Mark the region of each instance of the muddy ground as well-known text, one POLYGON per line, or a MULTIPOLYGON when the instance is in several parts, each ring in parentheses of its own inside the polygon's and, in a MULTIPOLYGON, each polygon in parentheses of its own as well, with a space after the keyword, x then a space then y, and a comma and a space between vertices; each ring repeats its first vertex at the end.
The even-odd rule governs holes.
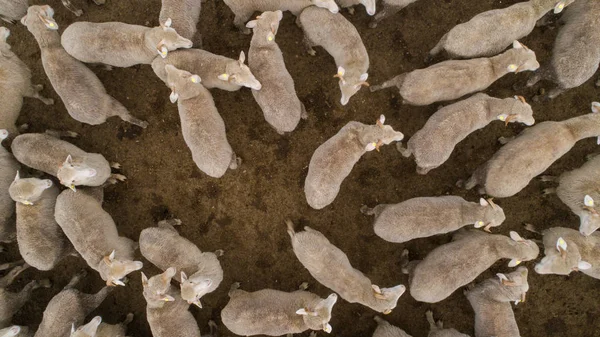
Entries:
MULTIPOLYGON (((478 194, 455 187, 456 180, 466 178, 500 148, 496 138, 518 134, 524 127, 497 122, 471 135, 458 146, 449 161, 426 176, 416 175, 414 161, 402 158, 392 145, 365 155, 345 181, 335 202, 319 212, 307 206, 302 188, 313 151, 351 119, 372 124, 381 113, 387 116, 387 122, 409 137, 422 127, 440 104, 423 107, 404 106, 394 89, 373 93, 363 88, 345 107, 340 106, 335 61, 320 47, 316 58, 305 54, 301 41, 302 33, 287 12, 276 36, 299 95, 310 115, 293 133, 281 137, 266 123, 248 88, 235 92, 211 91, 226 125, 229 141, 244 163, 220 179, 207 178, 195 165, 182 138, 176 105, 169 103, 169 91, 147 65, 110 71, 92 67, 109 92, 137 116, 151 123, 145 131, 114 118, 99 126, 84 125, 70 118, 42 70, 39 49, 32 35, 21 24, 9 25, 13 49, 32 69, 34 82, 45 84, 44 94, 55 99, 57 104, 48 107, 36 100, 26 99, 18 123, 29 123, 31 132, 41 132, 48 128, 77 131, 82 136, 73 142, 86 151, 103 153, 109 160, 120 162, 128 181, 106 189, 105 209, 114 217, 121 234, 136 240, 141 230, 171 216, 184 221, 179 232, 207 252, 222 248, 227 253, 220 259, 226 276, 219 289, 203 298, 204 309, 191 308, 203 332, 209 319, 217 320, 223 336, 232 336, 220 322, 219 313, 228 301, 227 292, 231 282, 240 281, 244 290, 271 288, 289 291, 308 280, 312 291, 324 297, 331 292, 317 283, 294 257, 283 220, 290 217, 298 225, 309 225, 323 232, 333 243, 347 253, 352 264, 369 276, 374 283, 384 287, 407 283, 407 277, 400 272, 400 252, 407 247, 414 258, 421 258, 434 248, 451 240, 449 234, 392 245, 374 235, 370 219, 358 212, 362 204, 395 203, 414 197, 456 194, 476 202, 478 194)), ((482 11, 509 6, 517 0, 421 0, 371 30, 363 7, 357 8, 356 15, 343 14, 358 28, 371 58, 369 82, 378 83, 396 74, 425 66, 424 57, 446 31, 482 11)), ((532 271, 535 262, 526 262, 530 270, 528 301, 514 308, 522 336, 596 336, 600 335, 599 281, 577 272, 569 276, 539 276, 532 271)), ((531 223, 543 229, 555 226, 578 227, 578 220, 555 195, 543 196, 540 191, 547 185, 536 180, 514 197, 496 201, 507 213, 507 221, 495 231, 504 234, 514 229, 527 237, 536 237, 522 229, 522 223, 531 223)), ((473 336, 473 311, 460 290, 448 299, 434 305, 414 301, 407 292, 402 296, 395 311, 385 318, 414 336, 426 336, 428 329, 424 314, 429 308, 448 325, 473 336)), ((55 9, 60 31, 76 20, 113 21, 156 26, 160 7, 159 0, 109 0, 102 8, 83 0, 72 0, 86 12, 78 19, 56 0, 47 1, 55 9)), ((206 50, 236 58, 241 49, 247 51, 252 36, 241 35, 232 25, 233 15, 222 1, 209 0, 203 6, 199 27, 206 50)), ((85 263, 74 257, 66 259, 53 272, 26 271, 14 285, 16 291, 31 279, 50 278, 53 288, 36 291, 33 299, 13 318, 16 324, 37 326, 48 302, 85 263)), ((117 288, 94 314, 102 315, 106 322, 116 323, 129 312, 136 314, 128 335, 150 336, 139 273, 133 273, 127 286, 117 288)), ((560 120, 590 112, 590 102, 600 99, 599 91, 592 81, 549 102, 532 103, 537 121, 560 120)), ((370 336, 375 328, 372 309, 338 300, 331 323, 334 336, 370 336)), ((554 86, 546 81, 531 89, 513 90, 514 85, 523 85, 531 73, 505 76, 485 92, 498 98, 521 94, 529 100, 541 89, 554 86)), ((556 174, 581 166, 588 153, 598 151, 595 138, 581 141, 546 172, 556 174)), ((541 63, 548 60, 558 26, 554 24, 537 29, 522 42, 535 50, 541 63)), ((94 293, 104 285, 95 271, 91 270, 79 288, 94 293)), ((505 259, 477 278, 477 282, 509 270, 505 259)), ((18 259, 18 248, 10 244, 1 261, 18 259)), ((150 276, 159 271, 146 261, 143 271, 150 276)))

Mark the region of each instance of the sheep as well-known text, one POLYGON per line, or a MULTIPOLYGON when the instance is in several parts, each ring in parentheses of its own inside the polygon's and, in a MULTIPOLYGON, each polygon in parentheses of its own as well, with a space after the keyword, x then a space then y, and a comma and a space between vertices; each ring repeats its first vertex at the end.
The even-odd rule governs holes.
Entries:
POLYGON ((87 63, 99 63, 117 67, 129 67, 139 64, 151 64, 156 56, 166 57, 168 52, 181 48, 192 48, 192 42, 180 36, 171 26, 172 20, 168 19, 159 26, 152 28, 118 22, 106 22, 102 23, 86 22, 76 22, 67 27, 61 36, 61 43, 67 53, 79 61, 87 63))
POLYGON ((40 95, 43 85, 32 85, 31 80, 31 72, 25 63, 24 63, 11 51, 11 47, 6 41, 10 34, 10 30, 4 27, 0 27, 0 75, 0 90, 3 94, 3 99, 0 108, 0 128, 7 129, 10 135, 16 135, 19 133, 15 124, 20 113, 23 103, 23 97, 29 97, 36 98, 45 104, 50 105, 54 103, 53 99, 46 98, 40 95))
POLYGON ((382 288, 371 283, 370 279, 358 270, 352 267, 346 254, 334 245, 320 232, 305 225, 303 232, 295 233, 291 220, 286 220, 287 230, 291 238, 294 253, 302 264, 317 281, 339 294, 342 298, 351 303, 359 303, 379 312, 389 314, 396 306, 398 299, 406 290, 405 286, 401 284, 391 288, 382 288))
POLYGON ((195 244, 178 234, 173 225, 181 225, 181 221, 177 219, 160 221, 157 227, 146 228, 140 233, 139 242, 141 254, 149 261, 164 271, 171 267, 176 268, 181 274, 174 277, 181 285, 181 297, 190 304, 194 304, 202 308, 200 297, 217 289, 223 278, 223 271, 217 257, 222 255, 223 251, 219 250, 214 253, 210 252, 201 252, 195 244))
POLYGON ((56 201, 55 216, 56 221, 74 246, 75 250, 79 253, 92 269, 96 270, 108 286, 125 285, 121 279, 131 272, 141 269, 143 265, 140 261, 133 261, 134 254, 137 244, 129 238, 119 236, 115 223, 109 214, 102 209, 102 198, 92 194, 97 191, 82 190, 77 192, 68 189, 61 192, 56 201))
POLYGON ((386 18, 394 15, 400 11, 407 6, 417 1, 418 0, 382 0, 383 9, 376 14, 371 20, 369 24, 369 28, 376 28, 379 22, 386 18))
POLYGON ((73 325, 78 326, 82 324, 85 318, 101 304, 106 298, 110 292, 110 287, 103 287, 101 290, 94 294, 83 293, 74 288, 85 276, 87 272, 83 271, 74 276, 61 292, 54 296, 50 301, 44 311, 42 321, 34 337, 63 336, 69 336, 73 325))
POLYGON ((524 261, 534 260, 539 255, 539 248, 533 241, 524 239, 517 233, 511 230, 510 237, 488 234, 482 231, 470 230, 461 230, 454 234, 453 241, 438 247, 432 251, 421 261, 412 261, 408 263, 408 250, 403 251, 403 273, 409 273, 410 293, 414 299, 421 302, 434 303, 441 301, 449 296, 457 289, 473 281, 477 276, 486 270, 499 259, 511 259, 508 266, 513 267, 524 261))
POLYGON ((201 10, 201 3, 207 0, 161 0, 161 8, 159 16, 159 22, 167 22, 169 18, 172 19, 172 28, 182 37, 189 40, 194 39, 197 31, 197 27, 201 10))
POLYGON ((167 74, 165 68, 166 64, 170 64, 177 68, 200 76, 203 86, 208 89, 216 88, 228 91, 236 91, 244 87, 246 87, 257 90, 261 90, 261 84, 255 77, 248 66, 244 64, 245 58, 245 54, 242 50, 238 60, 231 59, 223 56, 217 55, 201 49, 181 49, 169 53, 166 58, 156 57, 152 63, 152 67, 155 73, 167 85, 167 74))
MULTIPOLYGON (((4 147, 0 145, 0 192, 2 197, 0 199, 0 242, 8 243, 13 242, 16 238, 15 215, 15 204, 8 191, 20 166, 11 153, 7 151, 4 147)), ((0 129, 0 142, 8 138, 9 134, 6 129, 0 129)))
POLYGON ((401 141, 404 137, 402 133, 394 131, 392 127, 384 124, 385 118, 382 114, 375 125, 367 125, 353 121, 346 124, 339 132, 317 148, 311 158, 307 176, 305 180, 304 190, 308 204, 315 209, 321 209, 333 202, 339 192, 342 182, 350 173, 353 167, 366 152, 371 151, 395 141, 401 141))
POLYGON ((365 206, 361 208, 361 212, 368 215, 375 215, 374 230, 377 235, 386 241, 398 243, 406 242, 418 238, 422 238, 451 232, 468 225, 472 225, 476 228, 482 228, 489 232, 490 228, 500 226, 506 218, 503 209, 496 205, 492 201, 481 198, 479 203, 469 202, 458 196, 442 196, 438 197, 423 197, 410 199, 398 204, 381 204, 370 210, 365 206))
POLYGON ((502 99, 494 98, 482 93, 478 93, 465 100, 452 104, 440 109, 430 117, 424 127, 412 136, 407 143, 407 148, 403 148, 401 143, 396 144, 397 148, 405 158, 414 155, 418 174, 426 174, 431 170, 440 166, 450 157, 456 145, 473 132, 486 126, 494 120, 504 121, 505 124, 517 122, 530 126, 535 123, 532 109, 522 96, 502 99))
POLYGON ((513 41, 521 39, 531 33, 536 26, 536 22, 552 9, 557 13, 561 11, 567 5, 573 2, 573 0, 532 0, 521 2, 505 8, 487 11, 477 15, 467 22, 457 25, 442 37, 438 43, 429 53, 430 58, 445 50, 451 58, 464 58, 487 57, 499 54, 509 46, 513 41))
POLYGON ((354 6, 361 4, 365 7, 367 14, 371 16, 375 15, 376 9, 376 0, 336 0, 336 3, 342 8, 347 8, 350 14, 354 14, 354 6))
POLYGON ((14 314, 18 312, 31 297, 33 290, 43 287, 48 288, 51 286, 49 280, 41 280, 43 281, 34 280, 25 285, 21 291, 17 293, 14 293, 7 290, 7 287, 12 284, 17 276, 30 266, 26 264, 15 267, 0 279, 0 329, 10 326, 10 323, 14 314))
POLYGON ((576 230, 568 228, 559 227, 555 227, 543 231, 544 256, 540 262, 534 267, 537 274, 547 274, 568 275, 573 271, 580 271, 585 274, 594 278, 600 279, 600 233, 596 232, 587 237, 582 235, 576 230))
POLYGON ((517 41, 513 41, 513 48, 499 55, 488 58, 481 58, 466 60, 451 60, 442 62, 423 69, 419 69, 408 73, 404 73, 384 82, 380 85, 371 86, 371 92, 395 86, 398 88, 400 94, 404 100, 405 104, 420 106, 428 105, 440 101, 453 100, 474 92, 485 90, 494 82, 508 73, 516 73, 524 71, 532 71, 538 69, 540 65, 536 59, 536 53, 517 41))
POLYGON ((249 292, 239 289, 239 283, 234 283, 229 292, 230 300, 221 312, 221 318, 224 325, 235 334, 246 336, 255 335, 262 335, 277 336, 287 334, 300 333, 309 329, 314 330, 322 330, 329 333, 333 330, 330 323, 332 309, 337 300, 337 295, 333 293, 324 299, 313 293, 306 291, 307 286, 304 282, 298 290, 290 293, 271 289, 264 289, 254 292, 249 292))
POLYGON ((170 97, 172 104, 177 102, 181 123, 183 137, 192 154, 193 159, 199 169, 211 177, 218 178, 222 177, 228 169, 236 169, 241 161, 234 153, 227 139, 224 122, 219 114, 209 91, 200 83, 201 79, 198 75, 193 75, 186 71, 180 70, 171 65, 165 65, 168 85, 172 90, 170 97))
POLYGON ((566 24, 561 27, 556 39, 552 53, 551 61, 545 65, 527 82, 527 86, 532 86, 542 79, 553 80, 559 87, 550 90, 547 96, 552 99, 569 89, 580 86, 593 77, 599 68, 600 60, 600 51, 597 47, 600 43, 600 32, 597 28, 600 23, 600 3, 596 1, 588 1, 578 0, 567 9, 561 20, 566 24))
POLYGON ((150 326, 153 337, 200 337, 200 330, 194 317, 189 311, 189 304, 181 298, 176 290, 170 283, 172 278, 176 273, 175 268, 168 268, 164 273, 156 275, 148 279, 146 275, 142 272, 143 295, 147 303, 146 312, 147 320, 150 326))
POLYGON ((286 68, 282 52, 275 41, 275 37, 279 27, 279 23, 283 16, 282 12, 280 10, 273 12, 264 12, 254 20, 247 23, 247 27, 254 31, 249 51, 249 66, 253 71, 262 85, 261 90, 253 90, 252 94, 262 110, 266 121, 280 134, 293 131, 299 123, 301 117, 306 118, 306 112, 303 103, 298 99, 292 78, 286 68))
POLYGON ((133 320, 133 314, 129 313, 123 322, 115 325, 112 325, 102 322, 102 318, 100 316, 96 316, 86 324, 79 327, 75 330, 74 323, 71 333, 70 337, 125 337, 128 324, 133 320))
POLYGON ((339 13, 339 8, 334 0, 295 0, 291 1, 287 0, 224 0, 225 3, 235 15, 234 24, 243 34, 250 34, 250 29, 246 28, 245 24, 250 18, 254 12, 274 11, 278 10, 285 11, 290 11, 294 16, 298 17, 303 10, 308 7, 313 6, 326 9, 333 13, 339 13))
POLYGON ((60 190, 48 179, 43 180, 35 178, 29 178, 21 179, 18 172, 14 181, 10 186, 9 194, 16 203, 16 211, 17 217, 16 226, 19 251, 26 263, 39 270, 46 271, 53 269, 61 259, 72 253, 72 249, 69 245, 68 240, 55 220, 54 215, 56 200, 60 190))
POLYGON ((589 236, 600 227, 600 215, 596 204, 596 200, 600 200, 600 184, 597 179, 600 174, 600 155, 591 159, 579 168, 562 174, 558 177, 548 176, 541 176, 542 181, 554 181, 558 182, 558 187, 545 189, 543 193, 547 194, 555 192, 562 202, 570 208, 572 212, 580 217, 580 225, 579 230, 582 235, 589 236))
POLYGON ((526 292, 530 289, 527 281, 528 271, 526 267, 519 267, 517 270, 508 274, 497 274, 497 278, 487 279, 476 286, 472 289, 465 292, 465 295, 470 303, 475 313, 475 337, 487 337, 491 336, 504 337, 520 336, 519 331, 510 302, 520 303, 525 301, 526 292))
POLYGON ((119 163, 109 163, 101 154, 85 152, 73 144, 59 139, 59 135, 74 137, 78 134, 71 132, 60 132, 56 134, 51 131, 44 134, 32 133, 19 135, 14 140, 11 146, 12 151, 17 160, 25 165, 59 178, 61 184, 74 190, 80 185, 91 186, 101 186, 105 184, 112 184, 127 179, 123 175, 111 173, 111 167, 120 168, 119 163))
POLYGON ((443 323, 441 320, 435 321, 433 316, 433 312, 429 309, 426 313, 426 318, 430 326, 430 330, 427 337, 469 337, 471 336, 461 333, 455 329, 451 328, 443 329, 443 323))
POLYGON ((375 316, 374 319, 377 323, 377 327, 373 334, 373 337, 413 337, 401 329, 391 324, 385 320, 378 316, 375 316))
POLYGON ((317 52, 312 48, 315 46, 321 46, 333 57, 338 68, 337 75, 333 75, 339 79, 339 85, 341 92, 341 97, 340 104, 345 105, 349 102, 350 98, 360 90, 362 86, 370 86, 367 82, 368 77, 369 59, 366 49, 358 32, 354 26, 339 13, 333 14, 323 9, 315 7, 309 7, 302 12, 299 17, 299 21, 304 32, 304 37, 303 41, 309 54, 314 56, 317 52))
MULTIPOLYGON (((600 114, 592 113, 557 122, 558 121, 547 121, 525 130, 514 139, 510 141, 495 153, 493 157, 484 164, 478 167, 472 175, 464 184, 465 189, 470 189, 477 185, 481 186, 480 193, 485 193, 491 196, 500 198, 513 196, 527 186, 532 179, 542 173, 553 163, 566 153, 581 139, 600 136, 600 114)), ((600 103, 594 102, 592 106, 592 112, 600 112, 600 103)))
POLYGON ((59 25, 53 20, 54 10, 49 6, 31 6, 21 21, 34 36, 37 41, 41 51, 41 58, 44 69, 54 89, 62 100, 70 116, 80 122, 92 125, 98 125, 104 123, 108 117, 117 116, 127 122, 143 128, 147 127, 147 123, 131 115, 123 105, 107 93, 102 83, 94 73, 79 61, 69 55, 61 45, 60 36, 57 31, 59 25))

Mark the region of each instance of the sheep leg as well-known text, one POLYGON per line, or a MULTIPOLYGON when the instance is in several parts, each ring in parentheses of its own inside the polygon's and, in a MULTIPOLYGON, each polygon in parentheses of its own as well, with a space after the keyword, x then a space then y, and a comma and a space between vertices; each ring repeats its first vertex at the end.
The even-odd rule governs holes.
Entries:
POLYGON ((232 284, 228 293, 228 296, 231 297, 234 293, 236 291, 240 288, 240 283, 238 282, 236 282, 232 284))
POLYGON ((76 275, 72 277, 68 284, 62 289, 64 290, 72 289, 87 275, 87 271, 85 270, 81 270, 81 271, 76 274, 76 275))
POLYGON ((534 86, 536 84, 542 79, 542 74, 538 72, 537 72, 529 78, 526 85, 528 87, 534 86))
POLYGON ((229 169, 233 170, 237 169, 242 162, 242 161, 241 157, 236 156, 234 152, 232 155, 232 159, 229 166, 229 169))
POLYGON ((308 54, 312 56, 316 56, 316 52, 313 48, 314 45, 310 39, 305 34, 303 38, 303 43, 308 54))
MULTIPOLYGON (((0 279, 0 288, 5 288, 10 285, 14 281, 17 276, 25 270, 30 267, 29 265, 25 264, 21 265, 23 266, 17 266, 12 269, 8 274, 1 278, 0 279)), ((12 263, 13 264, 20 264, 24 262, 22 261, 17 261, 12 263)), ((8 267, 4 269, 7 269, 11 267, 8 267)))
POLYGON ((3 15, 0 15, 0 19, 11 24, 14 24, 14 20, 7 17, 3 15))
POLYGON ((66 8, 78 17, 82 15, 83 13, 84 12, 80 9, 76 9, 78 8, 74 7, 70 1, 71 0, 61 0, 61 1, 65 8, 66 8))
POLYGON ((370 208, 366 205, 363 205, 362 207, 361 205, 360 212, 363 214, 368 216, 375 215, 375 213, 374 208, 370 208))
POLYGON ((401 74, 387 81, 386 81, 379 85, 370 86, 370 91, 373 92, 392 87, 396 86, 394 87, 400 88, 402 85, 406 76, 406 74, 401 74))
POLYGON ((166 220, 163 220, 158 222, 157 226, 160 228, 166 229, 171 231, 175 233, 178 233, 174 226, 181 226, 182 224, 181 220, 177 219, 170 219, 166 220))
POLYGON ((403 146, 402 142, 398 142, 397 141, 396 146, 397 151, 401 153, 401 155, 407 158, 411 156, 413 152, 403 146))
POLYGON ((370 29, 371 28, 376 28, 379 22, 388 17, 394 15, 400 11, 404 7, 390 6, 385 6, 382 10, 375 15, 369 24, 370 29))
POLYGON ((548 93, 547 98, 550 99, 550 100, 555 98, 567 90, 565 89, 559 88, 555 88, 548 93))
POLYGON ((69 131, 61 131, 49 129, 45 131, 45 134, 52 137, 60 139, 61 138, 76 138, 80 135, 75 132, 69 131))
POLYGON ((106 1, 107 0, 93 0, 93 2, 97 5, 104 5, 106 1))
POLYGON ((251 31, 250 29, 246 27, 246 23, 250 17, 251 17, 252 13, 244 13, 240 14, 236 13, 234 20, 234 25, 244 34, 248 35, 252 32, 251 31))
POLYGON ((498 142, 502 145, 504 145, 511 141, 512 140, 516 138, 515 136, 510 136, 512 137, 500 137, 498 138, 498 142))
POLYGON ((43 89, 43 85, 34 85, 30 86, 25 94, 26 98, 27 97, 35 98, 41 101, 46 105, 50 105, 54 104, 54 100, 50 98, 42 97, 44 96, 40 95, 40 91, 43 89))
POLYGON ((90 294, 80 293, 80 302, 83 309, 84 315, 86 316, 98 307, 106 298, 110 292, 112 292, 113 287, 108 287, 108 286, 101 289, 98 293, 94 294, 90 294))

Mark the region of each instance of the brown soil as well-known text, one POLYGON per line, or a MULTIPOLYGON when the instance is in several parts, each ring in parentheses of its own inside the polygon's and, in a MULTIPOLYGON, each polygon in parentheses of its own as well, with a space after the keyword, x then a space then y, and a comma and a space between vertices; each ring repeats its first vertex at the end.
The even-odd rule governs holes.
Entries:
MULTIPOLYGON (((335 61, 321 48, 315 58, 305 54, 301 41, 302 33, 289 13, 285 14, 277 38, 298 92, 310 115, 290 135, 280 136, 265 122, 261 111, 247 88, 234 93, 212 90, 218 110, 224 118, 230 143, 244 163, 220 179, 209 178, 197 169, 182 138, 176 105, 169 103, 169 91, 147 65, 109 71, 92 66, 109 93, 125 105, 134 115, 150 122, 148 129, 139 129, 114 118, 99 126, 84 125, 70 118, 42 70, 39 49, 32 35, 21 24, 9 25, 13 49, 32 69, 35 83, 45 84, 44 94, 55 99, 56 105, 47 107, 37 100, 26 99, 18 123, 29 123, 31 132, 42 132, 47 128, 77 131, 82 136, 73 142, 84 150, 102 153, 107 159, 121 163, 128 181, 106 189, 105 209, 114 217, 121 234, 136 240, 141 230, 164 218, 177 217, 184 222, 179 232, 206 251, 225 249, 221 262, 226 275, 219 289, 203 298, 204 309, 191 308, 203 332, 209 319, 217 320, 223 335, 232 335, 220 323, 219 313, 228 301, 227 292, 231 282, 240 281, 244 290, 271 288, 290 291, 306 280, 314 293, 325 296, 331 292, 316 282, 294 257, 283 219, 290 218, 298 225, 309 225, 323 232, 332 242, 348 254, 351 263, 382 287, 408 283, 400 268, 400 253, 407 247, 414 258, 424 257, 430 250, 451 240, 449 234, 400 244, 387 243, 373 234, 371 219, 358 212, 362 204, 395 203, 414 197, 457 194, 475 202, 480 196, 455 187, 456 181, 467 177, 499 149, 497 137, 517 135, 524 127, 496 122, 461 142, 448 162, 425 176, 416 175, 414 162, 401 157, 392 145, 365 155, 345 181, 335 202, 319 212, 307 206, 302 188, 312 152, 350 120, 373 123, 380 114, 386 114, 387 122, 410 138, 441 104, 424 107, 404 106, 394 89, 373 93, 363 88, 345 107, 340 106, 335 61)), ((481 12, 510 5, 516 0, 421 0, 373 29, 368 29, 369 18, 361 5, 353 16, 344 11, 344 15, 357 27, 371 56, 370 83, 378 83, 400 73, 425 66, 423 58, 447 30, 481 12)), ((535 262, 528 262, 531 288, 526 303, 514 307, 522 336, 599 336, 600 316, 598 281, 578 272, 567 276, 539 276, 532 271, 535 262)), ((533 238, 521 228, 526 221, 544 229, 555 226, 578 227, 578 218, 554 195, 544 196, 540 193, 545 184, 536 180, 516 196, 496 201, 506 210, 507 221, 495 231, 506 235, 511 229, 533 238)), ((415 302, 407 292, 400 298, 397 309, 385 318, 414 336, 427 336, 426 310, 430 309, 449 326, 473 335, 474 312, 460 290, 448 299, 434 305, 415 302)), ((204 3, 199 26, 206 50, 234 58, 249 47, 251 36, 243 35, 232 27, 233 15, 221 0, 204 3)), ((37 326, 47 304, 77 270, 87 267, 81 258, 67 258, 53 272, 26 271, 13 287, 19 289, 32 278, 50 278, 53 288, 36 291, 33 299, 13 318, 16 324, 37 326)), ((136 314, 128 335, 150 336, 139 273, 133 273, 127 286, 117 288, 96 312, 111 324, 122 320, 129 311, 136 314)), ((160 0, 109 1, 102 8, 82 0, 72 0, 86 12, 76 20, 112 21, 157 26, 160 0)), ((560 120, 590 112, 590 103, 600 98, 592 80, 550 102, 532 103, 537 121, 560 120)), ((371 336, 375 326, 373 310, 340 299, 333 312, 333 336, 371 336)), ((486 92, 495 97, 506 97, 521 93, 530 101, 541 87, 549 89, 554 85, 544 82, 532 89, 513 90, 513 85, 523 85, 531 73, 505 76, 486 92)), ((594 138, 581 141, 546 172, 555 175, 580 166, 588 153, 598 151, 594 138)), ((540 62, 547 61, 558 29, 555 24, 537 29, 522 41, 537 53, 540 62)), ((49 1, 56 12, 55 18, 62 30, 77 19, 56 0, 49 1)), ((80 288, 87 292, 97 291, 104 284, 92 269, 80 288)), ((509 270, 506 261, 500 261, 476 280, 480 281, 509 270)), ((1 261, 17 260, 18 248, 10 244, 1 261)), ((143 272, 154 276, 158 270, 147 262, 143 272)))

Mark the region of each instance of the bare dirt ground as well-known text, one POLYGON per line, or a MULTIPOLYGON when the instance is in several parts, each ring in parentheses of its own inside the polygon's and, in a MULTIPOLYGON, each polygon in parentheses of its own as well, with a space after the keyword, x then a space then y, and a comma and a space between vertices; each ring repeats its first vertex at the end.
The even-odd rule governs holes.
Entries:
MULTIPOLYGON (((299 226, 308 225, 323 232, 333 243, 347 253, 352 264, 370 277, 374 284, 386 287, 408 282, 400 270, 400 253, 407 247, 414 258, 421 258, 434 248, 451 240, 449 234, 400 244, 387 243, 373 234, 371 219, 358 212, 362 204, 395 203, 414 197, 456 194, 476 202, 478 195, 455 187, 456 181, 467 177, 499 149, 497 137, 517 135, 524 127, 496 122, 461 142, 447 163, 425 176, 416 175, 414 162, 401 157, 392 145, 365 155, 345 181, 335 202, 319 212, 307 206, 302 188, 313 151, 351 119, 372 124, 381 113, 387 116, 387 122, 410 138, 441 105, 422 107, 404 106, 394 89, 373 93, 363 88, 345 107, 340 106, 335 61, 320 47, 316 58, 305 54, 301 41, 302 33, 289 13, 285 13, 277 38, 299 95, 310 115, 293 133, 281 137, 266 123, 248 88, 234 93, 212 90, 217 107, 224 118, 230 143, 244 163, 220 179, 211 179, 197 169, 182 138, 176 105, 169 103, 169 91, 147 65, 109 71, 92 66, 108 91, 135 115, 151 123, 145 131, 114 118, 99 126, 83 125, 70 118, 42 70, 39 49, 32 35, 21 24, 9 25, 13 49, 32 69, 35 83, 45 84, 44 94, 55 99, 56 105, 47 107, 37 100, 26 99, 18 123, 30 123, 30 132, 42 132, 48 128, 78 131, 82 136, 73 142, 86 151, 103 153, 109 160, 121 162, 128 182, 107 188, 104 207, 114 218, 121 234, 137 240, 140 231, 164 218, 177 217, 184 222, 178 231, 205 251, 226 250, 221 262, 226 275, 219 289, 203 298, 204 309, 191 308, 203 332, 209 319, 217 320, 223 336, 232 336, 220 323, 220 311, 228 302, 227 292, 231 282, 240 281, 243 289, 252 291, 269 288, 291 291, 307 280, 313 292, 325 297, 331 291, 316 283, 293 255, 283 219, 290 218, 299 226)), ((369 18, 361 5, 354 15, 344 14, 359 30, 371 58, 370 83, 379 83, 399 73, 426 66, 423 58, 447 30, 481 12, 511 5, 515 0, 421 0, 373 29, 368 29, 369 18)), ((596 336, 600 335, 599 281, 577 272, 567 276, 541 276, 533 273, 534 262, 528 262, 530 289, 526 302, 514 308, 522 336, 596 336)), ((495 201, 504 208, 508 220, 494 232, 505 234, 514 229, 527 237, 535 237, 521 228, 523 223, 532 223, 541 229, 555 226, 578 227, 579 221, 555 195, 542 196, 545 184, 536 180, 514 197, 495 201)), ((448 325, 473 336, 474 314, 460 290, 449 298, 434 305, 414 301, 407 292, 400 299, 397 308, 385 318, 414 336, 427 336, 426 310, 430 309, 448 325)), ((110 0, 100 8, 90 1, 72 0, 86 12, 78 19, 56 0, 50 0, 60 31, 76 20, 100 22, 111 21, 157 26, 160 0, 110 0)), ((232 25, 233 15, 222 1, 210 0, 203 5, 199 27, 206 50, 234 58, 249 47, 251 36, 241 35, 232 25)), ((136 315, 128 334, 132 336, 150 336, 139 273, 132 273, 128 286, 117 288, 96 312, 111 324, 122 320, 129 311, 136 315)), ((16 324, 37 326, 48 302, 85 263, 73 257, 67 259, 53 271, 45 273, 29 269, 13 286, 16 291, 32 278, 50 278, 54 287, 36 291, 33 299, 13 318, 16 324)), ((549 102, 532 103, 536 121, 561 120, 590 112, 590 102, 600 99, 600 92, 591 81, 549 102)), ((340 299, 333 310, 333 336, 371 336, 375 326, 373 310, 340 299)), ((521 94, 530 101, 540 88, 552 88, 552 83, 543 82, 534 88, 515 91, 513 85, 523 85, 531 73, 506 76, 485 92, 498 98, 521 94)), ((546 172, 555 175, 582 165, 587 154, 599 151, 594 139, 585 139, 546 172)), ((524 42, 537 53, 540 62, 548 61, 558 25, 537 28, 524 42)), ((96 292, 104 283, 92 269, 80 288, 87 292, 96 292)), ((480 281, 510 269, 503 260, 476 279, 480 281)), ((19 258, 16 245, 9 245, 2 262, 19 258)), ((159 271, 146 261, 143 271, 150 276, 159 271)))

